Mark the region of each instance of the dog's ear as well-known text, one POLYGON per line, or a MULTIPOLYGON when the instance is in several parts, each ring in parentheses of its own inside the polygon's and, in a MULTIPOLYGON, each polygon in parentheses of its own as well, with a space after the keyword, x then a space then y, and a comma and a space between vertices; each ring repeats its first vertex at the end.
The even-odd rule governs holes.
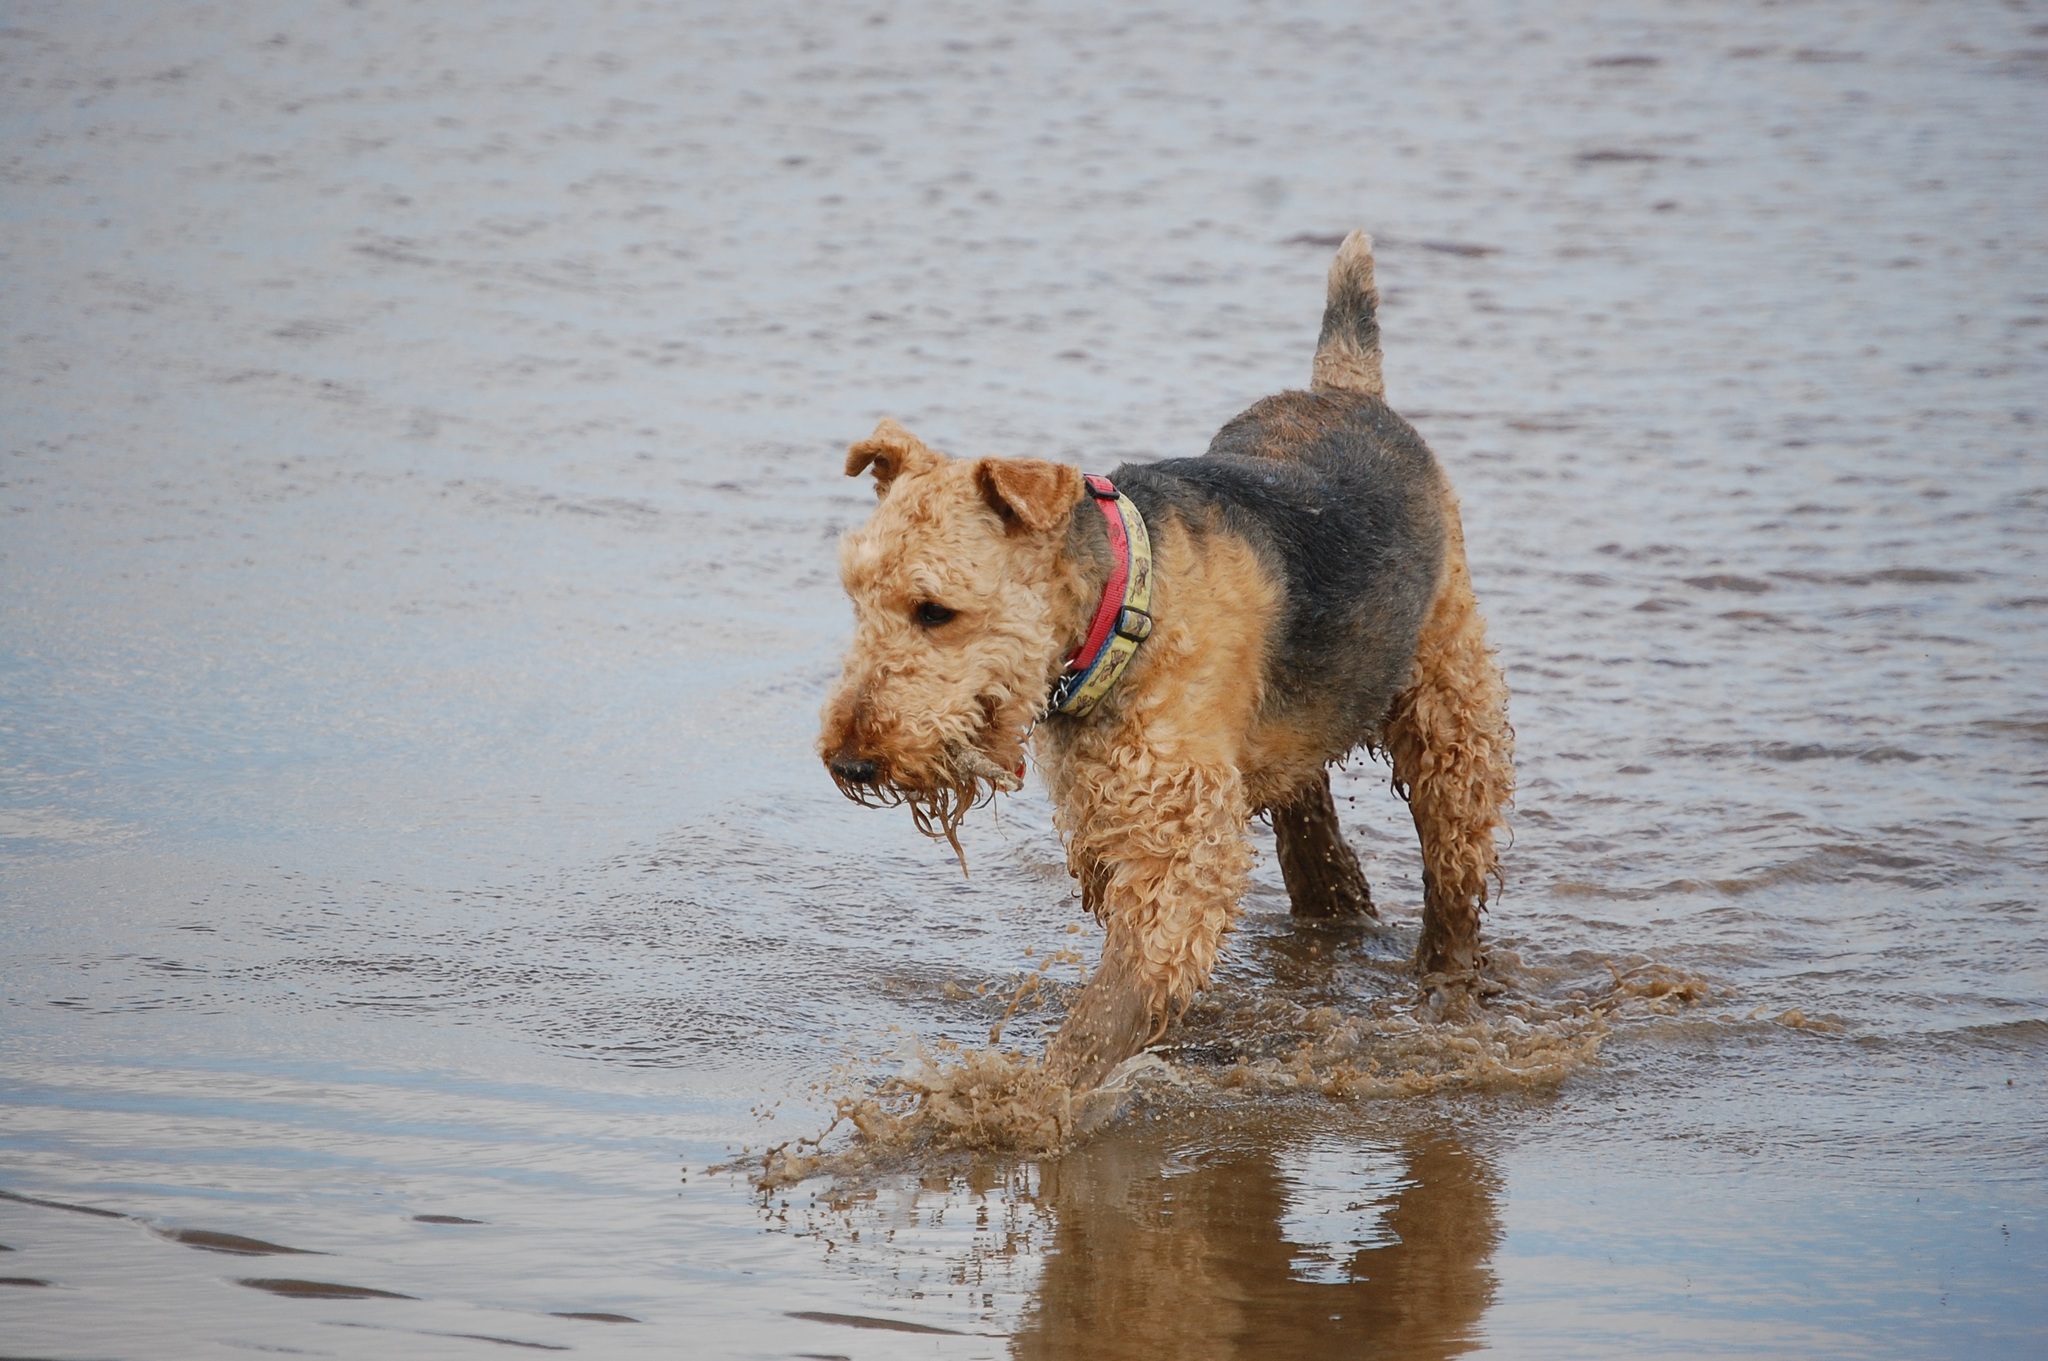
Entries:
POLYGON ((973 469, 975 482, 986 502, 1002 517, 1007 528, 1043 532, 1065 522, 1086 490, 1081 472, 1073 466, 1034 459, 987 459, 978 460, 973 469))
POLYGON ((851 478, 872 468, 878 498, 886 494, 890 485, 905 472, 942 460, 943 456, 932 450, 895 421, 884 417, 869 437, 851 446, 845 462, 845 474, 851 478))

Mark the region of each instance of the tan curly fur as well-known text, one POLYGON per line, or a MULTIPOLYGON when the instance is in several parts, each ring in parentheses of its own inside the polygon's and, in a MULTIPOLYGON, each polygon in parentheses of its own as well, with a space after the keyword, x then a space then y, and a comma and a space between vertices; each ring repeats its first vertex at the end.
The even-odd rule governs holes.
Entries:
POLYGON ((1448 538, 1444 575, 1419 641, 1411 682, 1396 699, 1381 742, 1392 763, 1394 786, 1409 802, 1423 854, 1425 915, 1417 962, 1426 974, 1471 975, 1480 965, 1478 920, 1499 870, 1494 830, 1502 825, 1514 791, 1513 732, 1507 717, 1508 688, 1486 641, 1484 621, 1471 587, 1457 498, 1447 484, 1441 487, 1448 538))
MULTIPOLYGON (((1313 806, 1322 820, 1290 822, 1291 849, 1357 877, 1352 896, 1370 913, 1370 897, 1329 805, 1326 768, 1362 742, 1389 756, 1395 786, 1409 801, 1423 851, 1425 899, 1418 963, 1424 974, 1470 977, 1480 964, 1479 920, 1499 865, 1494 839, 1514 790, 1507 692, 1470 585, 1456 498, 1439 471, 1420 474, 1417 505, 1441 508, 1443 557, 1437 569, 1435 528, 1410 559, 1421 636, 1387 716, 1368 732, 1341 718, 1344 708, 1265 688, 1289 588, 1272 560, 1213 508, 1167 509, 1148 525, 1155 551, 1153 631, 1115 687, 1087 720, 1038 720, 1066 658, 1085 636, 1109 570, 1099 517, 1076 509, 1087 493, 1078 469, 1037 459, 951 460, 887 419, 848 452, 847 475, 872 474, 879 503, 869 522, 843 538, 839 569, 855 610, 855 638, 824 709, 819 751, 844 793, 864 802, 908 803, 922 830, 953 843, 960 818, 984 795, 1013 787, 1031 739, 1085 905, 1107 929, 1101 966, 1074 1005, 1049 1057, 1054 1070, 1085 1086, 1140 1047, 1208 982, 1245 889, 1253 856, 1246 825, 1258 811, 1313 806)), ((1260 402, 1251 457, 1285 459, 1378 404, 1380 365, 1369 239, 1356 233, 1338 253, 1312 391, 1260 402)), ((1389 687, 1403 674, 1402 652, 1385 653, 1389 687)))
POLYGON ((1122 681, 1109 712, 1097 724, 1041 728, 1036 747, 1084 902, 1106 926, 1105 958, 1117 957, 1142 979, 1151 1012, 1162 1017, 1206 983, 1246 882, 1253 856, 1244 833, 1251 813, 1240 765, 1262 701, 1262 654, 1279 592, 1249 547, 1235 537, 1193 534, 1175 518, 1155 527, 1155 631, 1122 681))
POLYGON ((1043 703, 1086 587, 1075 564, 1061 560, 1062 525, 1083 492, 1078 469, 1034 460, 959 462, 933 451, 893 421, 884 420, 870 438, 851 447, 847 474, 872 470, 881 503, 867 525, 843 538, 840 551, 841 578, 856 610, 855 640, 844 673, 827 701, 819 750, 829 763, 837 752, 863 751, 882 765, 876 783, 841 788, 862 801, 910 803, 922 829, 952 840, 959 820, 983 793, 1000 787, 1022 761, 1024 736, 1043 703), (928 603, 957 612, 935 628, 919 623, 917 610, 928 603))

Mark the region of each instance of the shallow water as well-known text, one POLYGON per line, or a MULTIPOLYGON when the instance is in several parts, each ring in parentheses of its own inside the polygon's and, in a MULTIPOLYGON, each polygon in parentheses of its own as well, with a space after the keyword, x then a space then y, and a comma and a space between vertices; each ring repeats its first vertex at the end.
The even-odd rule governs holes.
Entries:
MULTIPOLYGON (((1203 6, 1105 16, 1088 7, 369 4, 10 5, 0 37, 5 461, 0 484, 0 1191, 0 1352, 27 1357, 485 1355, 506 1342, 616 1356, 2036 1355, 2048 1330, 2048 946, 2048 577, 2042 393, 2048 389, 2047 9, 2030 4, 1203 6), (971 881, 902 818, 845 805, 810 754, 816 709, 848 630, 831 545, 868 503, 838 453, 887 413, 953 452, 1056 455, 1091 467, 1193 451, 1250 399, 1305 380, 1331 237, 1360 224, 1378 233, 1390 389, 1460 485, 1476 582, 1514 691, 1522 790, 1492 930, 1513 985, 1468 1048, 1402 1031, 1419 878, 1405 813, 1362 761, 1338 785, 1388 929, 1291 929, 1269 845, 1224 973, 1114 1125, 1057 1159, 951 1152, 759 1195, 731 1164, 826 1125, 832 1095, 895 1070, 906 1040, 974 1046, 1051 952, 1091 948, 1036 784, 966 826, 971 881), (1549 1074, 1487 1074, 1537 1041, 1585 1045, 1549 1074), (323 1255, 223 1255, 179 1231, 234 1235, 323 1255)), ((1004 1039, 1033 1049, 1078 967, 1059 962, 1004 1039)))

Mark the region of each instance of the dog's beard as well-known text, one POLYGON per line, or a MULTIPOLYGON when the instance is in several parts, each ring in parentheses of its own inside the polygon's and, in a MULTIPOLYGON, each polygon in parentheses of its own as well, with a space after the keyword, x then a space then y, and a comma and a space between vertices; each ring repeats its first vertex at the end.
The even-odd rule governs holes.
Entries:
POLYGON ((891 779, 873 784, 856 784, 833 774, 834 781, 844 796, 867 807, 907 806, 919 832, 932 839, 947 842, 966 876, 969 870, 957 832, 970 810, 992 801, 995 794, 1022 788, 1018 772, 1003 769, 981 750, 961 743, 947 747, 944 763, 930 771, 931 778, 914 784, 891 779))

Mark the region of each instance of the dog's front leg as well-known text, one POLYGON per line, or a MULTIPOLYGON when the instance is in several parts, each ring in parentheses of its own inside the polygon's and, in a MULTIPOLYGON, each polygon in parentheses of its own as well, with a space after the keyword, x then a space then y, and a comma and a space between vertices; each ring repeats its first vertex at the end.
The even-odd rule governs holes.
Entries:
POLYGON ((1090 1087, 1160 1033, 1169 1017, 1206 984, 1245 888, 1252 856, 1245 832, 1248 814, 1239 774, 1230 766, 1169 763, 1148 755, 1115 767, 1093 782, 1079 782, 1057 810, 1069 843, 1069 863, 1082 884, 1084 901, 1107 928, 1101 964, 1081 993, 1049 1050, 1049 1066, 1076 1087, 1090 1087))

